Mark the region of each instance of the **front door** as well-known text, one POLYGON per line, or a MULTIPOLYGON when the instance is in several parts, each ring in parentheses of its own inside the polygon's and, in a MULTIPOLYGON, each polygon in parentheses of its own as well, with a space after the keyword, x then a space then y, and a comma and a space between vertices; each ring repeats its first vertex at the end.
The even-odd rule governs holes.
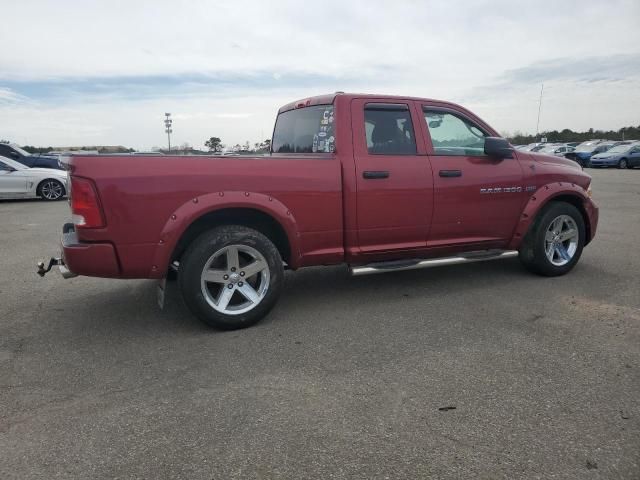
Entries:
POLYGON ((360 249, 364 253, 404 250, 425 247, 433 206, 433 179, 428 157, 425 155, 422 137, 416 142, 416 127, 419 123, 419 115, 412 102, 393 102, 388 100, 354 99, 351 105, 357 197, 357 230, 360 249))
POLYGON ((15 170, 10 166, 4 162, 0 161, 0 194, 24 194, 26 191, 27 179, 22 170, 15 170))
POLYGON ((640 146, 636 146, 629 151, 629 154, 628 165, 632 167, 639 166, 640 166, 640 146))
POLYGON ((490 135, 488 129, 472 119, 464 112, 425 103, 422 108, 421 124, 426 133, 427 147, 433 169, 434 181, 434 211, 428 245, 433 247, 457 244, 485 244, 498 245, 506 242, 511 238, 526 198, 526 188, 523 184, 523 172, 520 164, 516 158, 503 159, 490 157, 484 154, 484 138, 490 135))

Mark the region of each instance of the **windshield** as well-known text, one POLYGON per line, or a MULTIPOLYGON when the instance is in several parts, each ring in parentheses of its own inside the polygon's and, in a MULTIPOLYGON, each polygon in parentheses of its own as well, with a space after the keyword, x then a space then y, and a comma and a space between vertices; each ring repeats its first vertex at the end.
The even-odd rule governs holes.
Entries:
POLYGON ((584 142, 576 147, 575 151, 578 152, 591 152, 595 150, 598 144, 598 142, 584 142))
POLYGON ((551 146, 547 146, 539 150, 539 152, 544 152, 542 153, 550 152, 554 152, 561 147, 557 145, 553 145, 551 146))
POLYGON ((611 154, 620 153, 624 153, 631 149, 633 145, 628 145, 622 144, 624 145, 619 145, 614 147, 607 151, 607 153, 613 153, 611 154))
POLYGON ((333 105, 319 105, 286 111, 278 115, 275 126, 272 145, 274 153, 306 153, 335 152, 334 119, 333 105))
POLYGON ((15 144, 10 144, 11 147, 23 156, 30 156, 31 154, 17 145, 15 144))

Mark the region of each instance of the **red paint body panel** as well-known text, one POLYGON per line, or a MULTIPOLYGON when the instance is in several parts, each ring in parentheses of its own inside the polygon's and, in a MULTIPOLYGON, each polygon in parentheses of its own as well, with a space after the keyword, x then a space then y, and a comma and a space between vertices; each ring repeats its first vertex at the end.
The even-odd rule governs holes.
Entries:
POLYGON ((156 278, 165 274, 172 253, 180 237, 192 222, 204 214, 223 208, 252 208, 271 215, 286 230, 293 252, 291 260, 293 268, 316 263, 316 257, 327 263, 327 251, 332 251, 335 259, 343 258, 342 196, 340 164, 333 155, 310 158, 302 156, 273 157, 129 156, 78 156, 70 161, 72 174, 92 178, 95 182, 105 214, 106 226, 100 229, 78 229, 78 238, 85 243, 112 241, 122 259, 121 278, 156 278))
MULTIPOLYGON (((432 171, 429 160, 424 151, 418 148, 416 155, 369 155, 367 149, 364 124, 364 108, 367 103, 399 103, 398 101, 381 98, 368 98, 366 99, 354 99, 351 104, 356 186, 356 210, 358 241, 359 248, 364 253, 426 247, 428 233, 433 207, 433 184, 432 171), (363 178, 364 171, 386 171, 390 174, 387 179, 371 180, 363 178)), ((418 119, 411 100, 403 102, 411 110, 412 124, 418 126, 418 119)), ((416 133, 417 144, 423 144, 422 138, 416 133)))
POLYGON ((94 181, 106 223, 103 229, 77 229, 77 244, 62 246, 70 271, 83 275, 128 278, 162 278, 166 273, 179 240, 190 225, 205 214, 227 208, 253 209, 271 216, 285 231, 291 248, 289 264, 293 269, 306 266, 447 255, 482 248, 517 248, 540 207, 558 195, 573 195, 584 204, 591 239, 597 229, 598 209, 585 194, 591 179, 574 162, 554 157, 516 152, 515 158, 499 160, 486 157, 448 157, 435 154, 421 107, 426 106, 446 107, 459 113, 497 137, 496 131, 464 108, 445 102, 417 98, 345 94, 334 94, 297 101, 280 108, 280 112, 333 102, 336 121, 336 153, 292 154, 246 157, 198 156, 73 156, 69 161, 70 174, 94 181), (407 104, 411 112, 417 145, 417 155, 371 155, 367 153, 362 110, 366 102, 407 104), (479 193, 482 187, 530 186, 532 191, 488 195, 479 193), (363 180, 364 170, 389 170, 389 179, 363 180), (440 170, 461 169, 461 178, 443 178, 438 175, 440 170))

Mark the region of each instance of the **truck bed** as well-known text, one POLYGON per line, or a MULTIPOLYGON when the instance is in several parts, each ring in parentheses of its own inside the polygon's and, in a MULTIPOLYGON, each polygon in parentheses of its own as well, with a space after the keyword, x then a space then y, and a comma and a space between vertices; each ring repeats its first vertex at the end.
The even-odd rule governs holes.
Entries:
POLYGON ((72 175, 94 180, 105 216, 106 227, 98 229, 77 229, 80 242, 108 242, 116 246, 121 278, 161 276, 152 267, 169 255, 188 225, 224 201, 224 208, 254 209, 273 216, 283 224, 295 241, 289 261, 294 268, 309 263, 335 263, 343 259, 343 231, 341 169, 339 160, 332 154, 255 156, 248 157, 208 156, 159 156, 103 155, 71 156, 65 160, 72 175))

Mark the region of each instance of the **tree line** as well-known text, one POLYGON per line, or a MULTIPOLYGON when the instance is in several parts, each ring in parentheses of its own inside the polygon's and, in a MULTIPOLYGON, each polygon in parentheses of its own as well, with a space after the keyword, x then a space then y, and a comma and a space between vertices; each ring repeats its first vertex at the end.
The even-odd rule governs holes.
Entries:
MULTIPOLYGON (((517 131, 512 134, 506 133, 502 135, 515 145, 539 142, 542 138, 546 138, 547 142, 563 143, 568 142, 581 142, 593 139, 620 140, 640 140, 640 125, 620 128, 619 130, 595 130, 591 128, 586 131, 578 132, 569 129, 545 131, 535 135, 522 133, 517 131)), ((271 138, 252 144, 248 141, 243 144, 235 144, 228 149, 235 152, 252 153, 265 153, 270 151, 271 138)), ((224 151, 226 146, 219 137, 212 136, 203 143, 210 153, 218 153, 224 151)), ((39 153, 49 153, 55 149, 51 147, 36 147, 29 144, 21 148, 32 154, 39 153)), ((95 147, 82 147, 86 149, 93 150, 97 149, 101 153, 125 153, 136 152, 131 148, 122 147, 103 151, 95 147)), ((184 144, 183 149, 192 149, 188 144, 184 144)))
MULTIPOLYGON (((92 146, 83 146, 78 149, 85 150, 96 150, 100 153, 132 153, 137 151, 132 148, 120 147, 116 147, 104 148, 92 146)), ((49 153, 56 150, 52 147, 37 147, 30 145, 26 145, 21 147, 24 150, 31 154, 40 154, 49 153)))
MULTIPOLYGON (((267 139, 261 142, 255 142, 252 146, 248 140, 242 145, 238 143, 229 149, 235 152, 268 152, 270 149, 271 139, 267 139)), ((211 136, 204 144, 209 150, 209 152, 217 153, 223 151, 226 147, 219 137, 211 136)))
MULTIPOLYGON (((271 139, 267 139, 261 142, 256 142, 252 145, 248 140, 243 144, 235 144, 228 149, 234 152, 253 153, 265 153, 270 151, 271 139)), ((225 150, 226 146, 219 137, 211 137, 203 143, 210 153, 219 153, 225 150)), ((96 150, 100 153, 132 153, 137 151, 133 148, 119 147, 112 147, 108 149, 92 146, 77 147, 83 150, 96 150)), ((21 148, 32 154, 38 154, 49 153, 56 150, 54 147, 38 147, 30 145, 26 145, 21 148)), ((201 154, 205 153, 192 148, 190 144, 185 143, 176 147, 172 147, 172 150, 186 151, 190 151, 201 154)), ((151 149, 164 152, 169 151, 159 147, 154 147, 151 149)), ((2 140, 3 143, 9 143, 8 141, 2 140)))
POLYGON ((593 139, 618 140, 640 140, 640 125, 635 126, 624 127, 618 130, 595 130, 591 127, 588 131, 576 132, 569 129, 545 131, 537 135, 527 135, 517 132, 511 135, 507 133, 504 135, 512 144, 517 145, 539 142, 541 138, 546 138, 547 142, 563 143, 570 142, 581 142, 593 139))

